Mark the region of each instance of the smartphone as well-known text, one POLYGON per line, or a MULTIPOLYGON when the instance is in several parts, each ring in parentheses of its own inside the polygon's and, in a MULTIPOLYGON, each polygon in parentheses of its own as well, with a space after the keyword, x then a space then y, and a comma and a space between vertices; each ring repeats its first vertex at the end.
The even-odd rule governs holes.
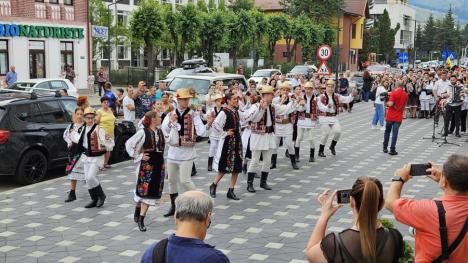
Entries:
POLYGON ((410 173, 411 176, 419 176, 430 175, 430 172, 427 172, 426 170, 432 167, 430 163, 425 163, 427 164, 411 164, 410 173))
POLYGON ((338 204, 342 204, 349 203, 350 201, 351 191, 353 190, 349 189, 345 189, 347 190, 338 190, 337 193, 337 202, 338 204))

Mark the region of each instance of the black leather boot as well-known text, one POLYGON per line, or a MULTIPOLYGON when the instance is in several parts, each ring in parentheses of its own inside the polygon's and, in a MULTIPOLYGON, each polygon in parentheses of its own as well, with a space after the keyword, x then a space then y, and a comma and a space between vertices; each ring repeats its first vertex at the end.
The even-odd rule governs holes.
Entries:
POLYGON ((247 186, 247 191, 250 192, 255 193, 256 191, 253 186, 254 176, 255 178, 255 173, 248 173, 247 186))
POLYGON ((170 194, 171 203, 171 207, 169 211, 167 212, 169 213, 164 214, 164 217, 169 217, 174 215, 175 213, 175 201, 178 195, 178 193, 173 193, 175 194, 170 194))
POLYGON ((145 216, 141 216, 140 214, 138 221, 138 227, 141 232, 146 232, 147 229, 146 228, 144 224, 144 220, 145 216))
POLYGON ((247 167, 248 169, 247 165, 247 161, 246 160, 243 164, 243 166, 242 170, 244 174, 247 174, 247 167))
POLYGON ((301 162, 299 160, 299 156, 300 148, 299 147, 295 147, 295 153, 296 163, 301 162))
POLYGON ((91 188, 93 189, 88 189, 89 194, 91 198, 91 202, 86 205, 85 208, 89 208, 96 207, 98 200, 98 198, 96 192, 96 188, 91 188))
POLYGON ((286 158, 290 158, 290 155, 288 150, 286 150, 285 155, 286 158))
POLYGON ((227 198, 229 199, 236 200, 240 200, 235 194, 234 192, 234 188, 229 188, 227 194, 227 198))
POLYGON ((315 148, 311 148, 313 149, 310 149, 310 153, 309 162, 315 162, 315 148))
POLYGON ((212 166, 213 162, 213 157, 209 157, 208 160, 208 166, 207 170, 211 172, 213 170, 212 166))
POLYGON ((137 223, 138 223, 139 218, 141 209, 141 207, 135 207, 134 216, 134 222, 137 223))
POLYGON ((271 159, 271 164, 270 169, 276 169, 277 154, 272 154, 271 159))
POLYGON ((266 172, 262 172, 261 176, 260 187, 266 190, 272 190, 272 189, 267 183, 268 174, 270 173, 266 172))
POLYGON ((63 202, 69 203, 67 202, 71 202, 75 200, 76 200, 76 195, 75 190, 70 190, 68 196, 68 198, 63 202))
POLYGON ((100 207, 102 207, 106 199, 106 197, 105 193, 104 193, 102 188, 101 185, 99 185, 95 188, 97 189, 96 191, 98 199, 96 206, 99 208, 100 207))
POLYGON ((216 198, 216 191, 217 185, 214 183, 212 183, 209 188, 210 194, 210 195, 212 198, 216 198))
POLYGON ((336 155, 336 152, 335 147, 337 143, 338 142, 333 140, 331 144, 330 148, 329 148, 332 154, 332 155, 336 155))
POLYGON ((318 156, 322 157, 326 157, 326 155, 324 153, 324 149, 325 145, 320 145, 319 147, 319 151, 318 156))
POLYGON ((195 168, 195 163, 193 162, 192 168, 191 177, 195 176, 197 173, 196 166, 195 168))
POLYGON ((296 170, 300 169, 299 168, 297 165, 295 157, 295 155, 290 155, 291 164, 293 169, 296 170))

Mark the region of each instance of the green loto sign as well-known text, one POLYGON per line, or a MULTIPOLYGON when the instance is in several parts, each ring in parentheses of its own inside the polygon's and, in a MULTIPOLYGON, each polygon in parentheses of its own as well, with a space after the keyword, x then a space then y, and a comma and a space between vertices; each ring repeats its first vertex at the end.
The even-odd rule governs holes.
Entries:
POLYGON ((4 24, 0 23, 0 37, 17 37, 40 38, 49 38, 72 39, 84 39, 84 28, 57 27, 47 26, 41 26, 17 24, 4 24))

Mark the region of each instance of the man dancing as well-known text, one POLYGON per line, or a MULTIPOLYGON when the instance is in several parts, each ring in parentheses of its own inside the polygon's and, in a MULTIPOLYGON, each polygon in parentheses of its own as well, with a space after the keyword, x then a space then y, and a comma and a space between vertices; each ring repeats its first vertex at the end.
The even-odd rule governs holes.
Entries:
POLYGON ((309 142, 310 152, 309 158, 309 162, 315 162, 315 142, 313 138, 312 130, 315 126, 318 118, 317 113, 317 97, 314 93, 314 86, 312 82, 307 82, 305 85, 305 93, 304 98, 305 104, 303 108, 298 113, 298 119, 297 126, 298 128, 296 141, 295 146, 295 150, 296 154, 299 154, 300 148, 301 143, 305 141, 309 142))
POLYGON ((339 107, 340 103, 347 103, 352 102, 353 98, 352 94, 348 96, 343 96, 335 93, 335 82, 332 80, 327 80, 326 85, 326 92, 319 97, 318 102, 319 117, 319 121, 321 128, 322 135, 320 143, 318 156, 322 157, 326 157, 324 153, 324 149, 329 136, 331 134, 333 139, 329 148, 332 154, 332 155, 336 155, 336 150, 335 148, 339 139, 341 135, 341 127, 339 121, 336 116, 339 114, 339 107))
MULTIPOLYGON (((213 160, 217 150, 219 142, 222 136, 220 133, 215 130, 211 129, 209 137, 210 141, 209 153, 208 158, 208 171, 212 171, 213 160)), ((215 94, 214 99, 215 103, 215 107, 213 107, 211 111, 206 114, 210 114, 213 121, 222 110, 224 108, 222 107, 223 103, 223 95, 221 94, 215 94)))

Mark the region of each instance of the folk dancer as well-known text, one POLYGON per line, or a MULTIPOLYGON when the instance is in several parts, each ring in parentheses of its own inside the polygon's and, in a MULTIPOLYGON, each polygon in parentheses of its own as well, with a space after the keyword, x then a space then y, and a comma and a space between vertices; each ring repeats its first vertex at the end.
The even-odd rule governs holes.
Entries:
POLYGON ((87 187, 92 201, 86 205, 85 208, 100 207, 105 203, 106 196, 97 177, 97 174, 104 161, 104 156, 107 147, 111 147, 113 143, 106 135, 105 130, 95 123, 96 113, 94 109, 88 106, 84 111, 85 126, 80 133, 76 132, 72 134, 72 141, 78 144, 81 153, 83 154, 81 158, 83 163, 83 169, 87 187))
MULTIPOLYGON (((294 145, 292 140, 293 134, 293 125, 291 119, 294 112, 289 114, 283 115, 276 114, 275 119, 275 126, 276 148, 272 152, 271 165, 270 169, 275 169, 277 161, 277 150, 279 147, 281 139, 283 140, 283 144, 286 148, 288 152, 292 167, 295 171, 299 169, 296 162, 295 152, 294 145)), ((290 102, 290 96, 291 86, 289 82, 285 81, 281 83, 280 89, 281 95, 274 98, 272 102, 273 104, 286 105, 290 102)))
POLYGON ((71 202, 76 200, 76 189, 77 181, 84 181, 85 179, 82 160, 81 153, 78 148, 76 143, 73 142, 71 136, 75 133, 80 134, 83 127, 83 117, 84 111, 81 107, 77 107, 74 112, 73 119, 73 123, 69 125, 65 131, 64 130, 63 138, 67 144, 68 152, 69 153, 68 158, 69 161, 66 167, 65 171, 70 181, 70 190, 67 198, 64 202, 71 202))
MULTIPOLYGON (((241 139, 242 137, 243 155, 243 173, 247 175, 247 172, 249 160, 251 160, 252 154, 250 147, 250 140, 251 134, 250 121, 248 121, 240 120, 241 130, 242 130, 242 134, 241 139)), ((257 92, 253 93, 249 91, 248 91, 244 97, 245 102, 244 102, 242 107, 240 107, 241 112, 242 111, 246 111, 248 110, 255 105, 259 100, 259 98, 256 93, 257 92)))
POLYGON ((339 114, 339 107, 340 103, 347 103, 352 102, 353 98, 352 94, 348 96, 343 96, 335 93, 335 82, 332 80, 328 80, 326 83, 326 90, 325 94, 320 95, 318 100, 319 120, 322 135, 320 143, 319 154, 317 154, 321 157, 326 157, 324 153, 324 149, 329 136, 331 134, 333 139, 332 140, 330 148, 332 155, 336 155, 336 151, 335 147, 341 135, 341 127, 339 121, 336 116, 339 114))
POLYGON ((297 128, 298 126, 297 136, 295 144, 295 150, 296 154, 299 154, 302 142, 309 142, 309 162, 315 162, 315 143, 312 130, 316 125, 318 118, 317 114, 318 110, 317 102, 318 94, 314 93, 314 84, 311 82, 307 82, 305 85, 305 93, 303 97, 305 102, 304 106, 298 113, 298 117, 297 128))
MULTIPOLYGON (((213 170, 212 166, 214 157, 218 148, 219 141, 221 140, 222 136, 222 134, 216 130, 211 128, 209 137, 210 143, 208 159, 208 171, 212 171, 213 170)), ((218 93, 216 93, 213 98, 215 105, 208 114, 210 114, 212 119, 214 120, 223 109, 223 95, 218 93)))
POLYGON ((143 121, 144 128, 140 130, 128 140, 125 144, 127 152, 134 160, 137 164, 136 175, 136 186, 134 192, 134 200, 136 204, 134 215, 134 220, 138 225, 139 230, 143 232, 147 230, 144 223, 144 219, 150 206, 156 206, 156 200, 161 199, 164 183, 164 159, 165 139, 163 133, 158 127, 161 123, 161 117, 156 111, 150 111, 145 114, 143 121))
MULTIPOLYGON (((293 136, 292 138, 295 150, 295 155, 296 163, 300 163, 299 156, 299 148, 297 148, 297 152, 295 146, 296 144, 298 128, 297 125, 298 121, 298 117, 299 111, 296 111, 291 114, 291 121, 293 125, 293 136)), ((291 97, 295 99, 297 99, 303 97, 302 87, 299 85, 295 87, 293 87, 294 91, 294 93, 291 97)), ((289 152, 290 151, 286 150, 285 155, 286 158, 289 158, 289 152)))
POLYGON ((238 95, 228 91, 225 95, 226 101, 226 106, 218 115, 212 124, 212 128, 222 135, 214 161, 214 169, 219 172, 214 181, 210 186, 210 194, 214 199, 216 196, 216 189, 219 182, 227 172, 232 174, 229 188, 227 194, 227 199, 240 200, 235 194, 234 189, 237 181, 238 175, 242 170, 243 161, 242 160, 243 152, 242 141, 240 131, 241 120, 244 122, 248 122, 258 111, 258 107, 256 104, 247 111, 242 111, 238 110, 238 95))
POLYGON ((195 190, 195 186, 191 179, 192 167, 196 158, 195 143, 196 139, 196 135, 206 137, 212 122, 211 116, 207 116, 208 121, 206 127, 203 123, 200 116, 200 112, 192 110, 189 106, 189 99, 193 97, 188 88, 177 89, 177 108, 166 116, 162 124, 162 130, 166 138, 170 136, 172 130, 178 131, 178 141, 170 140, 167 159, 167 167, 169 190, 171 202, 171 208, 164 216, 166 217, 173 216, 175 212, 175 201, 178 195, 178 184, 180 184, 187 190, 195 190))
POLYGON ((275 129, 275 118, 276 114, 285 115, 292 113, 300 106, 292 99, 287 105, 271 104, 274 96, 274 89, 270 86, 263 86, 260 92, 262 95, 262 100, 260 101, 258 113, 251 119, 251 129, 252 133, 250 142, 250 146, 252 151, 252 159, 248 169, 247 191, 251 192, 255 192, 253 185, 255 174, 259 167, 260 155, 263 155, 263 166, 261 170, 261 176, 260 187, 266 190, 271 190, 271 187, 267 183, 268 175, 269 175, 272 150, 276 148, 275 129))

